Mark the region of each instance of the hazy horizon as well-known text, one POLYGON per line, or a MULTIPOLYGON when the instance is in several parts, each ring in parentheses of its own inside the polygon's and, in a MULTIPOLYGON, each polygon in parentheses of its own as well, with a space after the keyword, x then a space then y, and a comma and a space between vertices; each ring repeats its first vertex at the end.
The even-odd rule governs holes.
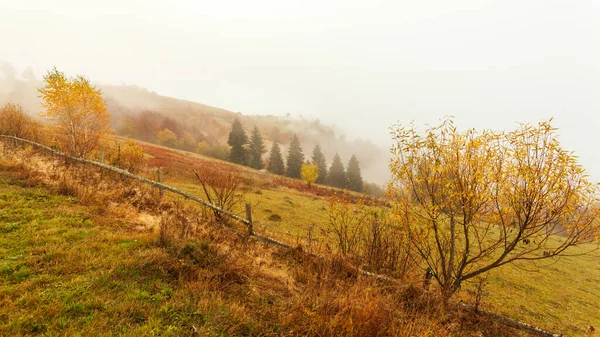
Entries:
POLYGON ((600 164, 593 138, 600 124, 600 101, 596 98, 600 90, 600 3, 592 1, 455 1, 395 2, 377 1, 366 3, 348 1, 285 3, 274 1, 228 1, 218 2, 184 1, 174 3, 159 1, 108 1, 90 4, 73 1, 9 1, 0 1, 0 30, 6 32, 0 59, 10 63, 20 72, 30 65, 38 79, 54 66, 70 75, 83 74, 96 83, 138 85, 159 94, 198 102, 246 114, 263 114, 303 116, 342 127, 349 137, 367 139, 383 146, 389 146, 388 127, 397 122, 434 123, 445 116, 454 116, 458 127, 512 129, 520 122, 536 122, 554 117, 564 148, 575 151, 594 180, 600 180, 600 164))

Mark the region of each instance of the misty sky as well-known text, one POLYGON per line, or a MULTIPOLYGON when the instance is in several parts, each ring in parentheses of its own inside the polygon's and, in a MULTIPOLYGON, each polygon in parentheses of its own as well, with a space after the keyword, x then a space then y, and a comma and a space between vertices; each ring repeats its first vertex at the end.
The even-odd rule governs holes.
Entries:
POLYGON ((448 0, 432 1, 156 1, 89 1, 0 0, 0 61, 8 61, 19 71, 31 65, 38 78, 53 65, 68 74, 84 74, 97 83, 136 84, 165 95, 192 100, 248 114, 302 115, 346 128, 348 136, 359 136, 387 146, 389 140, 387 128, 395 122, 433 123, 447 115, 455 116, 459 127, 507 129, 515 127, 518 121, 534 122, 554 117, 565 148, 575 150, 595 181, 600 179, 600 157, 596 148, 600 131, 600 1, 502 0, 492 1, 448 0))

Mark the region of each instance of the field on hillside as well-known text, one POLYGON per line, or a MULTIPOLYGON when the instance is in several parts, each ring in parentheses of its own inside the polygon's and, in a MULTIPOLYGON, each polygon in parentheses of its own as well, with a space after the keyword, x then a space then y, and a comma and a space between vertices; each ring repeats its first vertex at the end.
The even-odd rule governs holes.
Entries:
MULTIPOLYGON (((488 276, 483 303, 484 308, 554 331, 572 335, 583 335, 589 326, 600 327, 600 251, 586 255, 560 258, 536 263, 530 262, 521 262, 492 271, 488 276)), ((268 234, 294 244, 305 239, 309 230, 318 233, 328 225, 328 197, 335 193, 335 189, 327 187, 318 187, 309 191, 301 182, 257 172, 253 170, 193 154, 170 150, 158 147, 147 146, 146 150, 155 162, 165 163, 169 160, 180 165, 170 165, 172 172, 166 175, 165 181, 195 195, 203 195, 202 189, 191 174, 184 173, 208 161, 220 167, 235 167, 250 180, 253 187, 246 195, 246 200, 254 205, 253 214, 257 231, 268 234), (268 220, 273 214, 277 214, 282 221, 268 220)), ((471 283, 464 286, 458 296, 468 302, 472 302, 472 293, 475 286, 471 283)), ((596 249, 598 246, 586 245, 574 248, 571 252, 575 255, 596 249)), ((370 198, 372 204, 382 206, 385 202, 370 198)), ((351 194, 354 201, 361 199, 358 194, 351 194)), ((238 213, 243 214, 241 207, 238 213)))
POLYGON ((435 299, 413 287, 381 285, 371 278, 360 277, 351 269, 334 259, 315 259, 297 250, 277 249, 224 228, 199 221, 194 225, 193 235, 178 237, 176 219, 192 220, 198 215, 183 203, 164 198, 158 201, 157 194, 131 181, 100 174, 98 170, 39 157, 28 151, 20 154, 18 163, 0 159, 0 336, 62 335, 143 336, 479 336, 522 336, 517 332, 480 320, 468 312, 457 310, 446 311, 435 299), (162 241, 157 233, 164 223, 173 232, 162 241))
MULTIPOLYGON (((138 248, 146 251, 157 249, 155 228, 144 227, 144 222, 135 217, 110 216, 96 206, 87 209, 70 196, 58 196, 34 186, 34 190, 5 174, 3 180, 2 211, 0 215, 4 233, 2 270, 7 287, 1 298, 22 307, 32 300, 35 305, 27 308, 45 307, 38 303, 39 285, 67 282, 59 276, 67 272, 71 283, 78 272, 92 268, 87 263, 102 268, 129 263, 121 250, 138 248), (56 255, 69 260, 74 259, 83 262, 72 271, 64 271, 70 266, 60 266, 58 272, 45 270, 52 275, 40 276, 47 281, 38 281, 38 262, 24 258, 38 255, 43 259, 56 255), (99 260, 98 255, 115 255, 116 262, 99 260), (15 293, 25 293, 25 298, 13 298, 15 293), (33 298, 27 298, 30 294, 23 284, 31 288, 33 298), (85 246, 98 247, 88 251, 83 250, 85 246), (57 244, 49 247, 47 242, 57 244), (70 242, 79 242, 77 247, 70 242)), ((589 326, 600 326, 600 314, 598 310, 600 289, 600 254, 596 252, 585 256, 566 257, 539 265, 522 263, 495 270, 490 273, 482 307, 491 311, 507 315, 552 331, 583 336, 589 326)), ((149 145, 145 145, 149 165, 142 174, 155 180, 156 167, 162 167, 164 182, 201 197, 205 194, 191 170, 205 168, 223 171, 233 171, 245 178, 244 199, 252 205, 256 231, 278 238, 292 244, 304 243, 309 231, 316 236, 328 226, 328 198, 342 192, 333 188, 318 186, 308 189, 304 183, 193 154, 149 145)), ((347 199, 356 202, 364 199, 373 207, 385 207, 384 201, 354 193, 346 193, 347 199)), ((460 299, 472 304, 474 284, 466 284, 458 295, 460 299)), ((19 332, 25 329, 39 329, 30 322, 15 323, 8 328, 19 332)), ((74 325, 73 331, 84 328, 82 322, 65 323, 61 329, 74 325)), ((129 295, 131 287, 113 294, 115 298, 129 295)), ((56 293, 47 302, 62 301, 63 294, 56 293)), ((596 248, 591 246, 576 247, 576 253, 596 248)), ((163 200, 173 202, 179 198, 167 194, 163 200)), ((233 210, 243 216, 243 204, 233 210)), ((224 331, 226 323, 222 324, 213 331, 224 331)), ((53 318, 43 329, 57 324, 53 318)), ((178 261, 165 257, 166 265, 178 261)), ((96 289, 85 282, 84 289, 96 289)), ((96 274, 76 278, 96 278, 96 274)), ((97 296, 107 289, 99 287, 97 296)), ((155 198, 159 195, 154 193, 146 197, 155 198)), ((158 279, 166 276, 159 274, 154 276, 158 279)), ((143 329, 154 329, 144 324, 143 329)), ((417 277, 415 284, 421 283, 417 277)), ((87 313, 96 312, 92 308, 87 313)))
MULTIPOLYGON (((244 200, 253 206, 253 218, 259 231, 293 243, 305 236, 311 228, 323 228, 329 222, 328 205, 328 198, 335 196, 341 196, 353 202, 362 201, 369 205, 384 205, 384 200, 375 197, 322 185, 315 184, 309 189, 306 184, 302 181, 259 171, 246 167, 192 153, 144 143, 143 147, 149 158, 148 163, 149 167, 147 177, 156 179, 155 168, 160 167, 163 172, 163 182, 194 195, 205 196, 203 189, 192 170, 200 170, 204 168, 209 170, 222 172, 233 171, 245 178, 244 200)), ((240 204, 236 209, 239 215, 245 216, 244 205, 240 204)))

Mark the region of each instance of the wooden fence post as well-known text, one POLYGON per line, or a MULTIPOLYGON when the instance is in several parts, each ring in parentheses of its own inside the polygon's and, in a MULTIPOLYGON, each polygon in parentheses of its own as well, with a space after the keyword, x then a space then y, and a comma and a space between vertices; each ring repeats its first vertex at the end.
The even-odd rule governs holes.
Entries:
MULTIPOLYGON (((100 151, 100 163, 103 164, 104 164, 104 151, 100 151)), ((103 179, 104 175, 104 171, 103 168, 100 168, 100 175, 103 179)))
POLYGON ((254 233, 253 228, 252 215, 251 210, 251 206, 250 204, 246 204, 246 217, 248 221, 248 232, 251 237, 254 233))
POLYGON ((121 148, 120 143, 117 143, 118 148, 117 165, 118 168, 121 168, 120 161, 121 148))
MULTIPOLYGON (((160 167, 158 167, 157 170, 158 182, 162 184, 162 172, 160 167)), ((163 196, 164 192, 163 188, 161 187, 159 187, 159 193, 161 197, 163 196)))

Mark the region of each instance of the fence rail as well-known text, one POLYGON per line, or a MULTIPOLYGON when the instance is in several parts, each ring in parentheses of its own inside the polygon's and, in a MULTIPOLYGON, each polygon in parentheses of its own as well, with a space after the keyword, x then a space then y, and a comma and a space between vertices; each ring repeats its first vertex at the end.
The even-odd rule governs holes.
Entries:
POLYGON ((23 142, 37 147, 56 155, 67 158, 70 160, 74 161, 99 167, 106 170, 111 171, 161 189, 166 190, 197 202, 211 209, 215 210, 240 222, 247 226, 251 224, 250 220, 243 218, 238 215, 212 204, 207 201, 165 184, 133 174, 131 172, 105 164, 81 158, 73 157, 44 145, 39 143, 12 136, 0 135, 1 137, 15 140, 17 142, 23 142))
MULTIPOLYGON (((258 233, 253 230, 253 226, 250 205, 246 205, 246 219, 238 215, 214 205, 209 202, 198 197, 159 182, 136 175, 128 171, 98 162, 71 156, 39 143, 13 136, 0 134, 0 138, 11 139, 16 143, 26 143, 51 153, 55 155, 63 157, 73 161, 99 167, 106 170, 114 172, 160 189, 162 191, 168 191, 199 203, 204 206, 221 213, 245 225, 248 229, 248 235, 256 237, 267 243, 290 249, 292 245, 258 233)), ((489 319, 501 324, 541 337, 560 337, 565 335, 552 333, 538 327, 506 317, 479 309, 478 312, 489 319)), ((399 280, 383 275, 373 273, 357 268, 359 274, 377 279, 379 281, 384 281, 398 284, 399 280)), ((323 257, 311 252, 311 255, 321 258, 323 257)), ((463 307, 470 309, 468 305, 462 304, 463 307)))

